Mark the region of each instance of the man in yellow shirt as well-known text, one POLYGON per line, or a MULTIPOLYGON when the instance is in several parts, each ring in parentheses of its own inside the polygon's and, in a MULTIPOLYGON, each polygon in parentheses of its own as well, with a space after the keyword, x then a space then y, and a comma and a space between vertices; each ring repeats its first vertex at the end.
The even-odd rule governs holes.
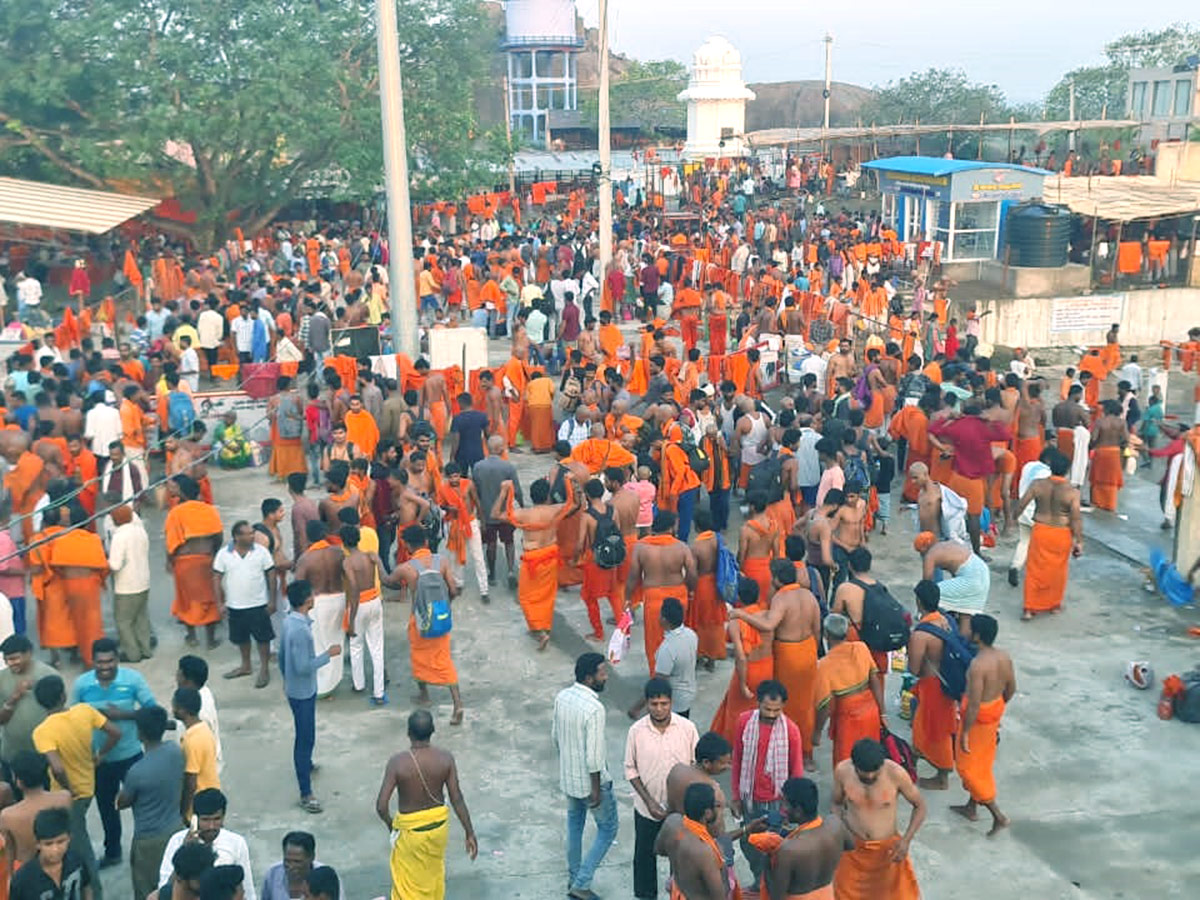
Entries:
POLYGON ((173 696, 172 704, 174 717, 185 726, 185 731, 181 738, 181 746, 184 756, 184 781, 180 804, 180 812, 183 820, 188 820, 192 813, 192 800, 196 793, 211 788, 220 789, 216 741, 209 726, 200 719, 201 697, 197 690, 190 688, 178 688, 173 696))
POLYGON ((71 844, 82 859, 91 879, 94 900, 102 900, 97 864, 86 824, 87 811, 95 792, 95 766, 102 763, 121 737, 120 729, 96 709, 83 702, 67 709, 65 682, 57 675, 49 675, 39 679, 34 688, 35 700, 48 712, 45 720, 34 729, 32 736, 35 749, 46 756, 54 784, 71 792, 72 800, 70 810, 71 844), (106 731, 106 741, 93 758, 93 732, 99 729, 106 731))

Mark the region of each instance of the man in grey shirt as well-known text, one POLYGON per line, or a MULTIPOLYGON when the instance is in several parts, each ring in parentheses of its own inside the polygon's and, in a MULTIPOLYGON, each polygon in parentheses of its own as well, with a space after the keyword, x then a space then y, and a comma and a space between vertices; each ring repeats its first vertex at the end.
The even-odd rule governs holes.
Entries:
POLYGON ((668 680, 671 686, 672 700, 672 710, 685 718, 690 717, 690 708, 696 694, 696 674, 698 639, 695 631, 685 626, 682 602, 673 596, 663 599, 660 615, 663 631, 663 639, 655 655, 654 676, 668 680))
POLYGON ((649 369, 650 375, 645 392, 633 412, 637 415, 641 414, 651 406, 656 405, 672 395, 672 390, 669 380, 664 372, 665 360, 662 356, 656 355, 649 358, 649 369))
POLYGON ((142 900, 156 888, 161 858, 171 837, 179 828, 181 817, 180 806, 185 767, 182 749, 174 742, 164 743, 162 739, 167 723, 167 713, 161 706, 144 706, 134 713, 139 738, 143 746, 143 757, 126 772, 123 786, 117 798, 117 809, 133 808, 134 831, 130 852, 130 864, 134 900, 142 900))
POLYGON ((508 570, 508 584, 511 589, 517 586, 515 551, 513 540, 515 527, 508 521, 492 519, 491 512, 500 493, 501 484, 505 481, 513 481, 514 501, 520 506, 524 506, 523 494, 516 466, 501 456, 506 450, 505 438, 500 435, 492 435, 488 440, 488 456, 472 466, 471 475, 479 499, 482 528, 482 539, 485 546, 489 584, 495 584, 496 545, 498 539, 504 544, 508 570))
POLYGON ((313 353, 318 366, 322 365, 325 357, 329 354, 331 347, 331 321, 323 309, 317 308, 310 318, 308 325, 307 346, 313 353))

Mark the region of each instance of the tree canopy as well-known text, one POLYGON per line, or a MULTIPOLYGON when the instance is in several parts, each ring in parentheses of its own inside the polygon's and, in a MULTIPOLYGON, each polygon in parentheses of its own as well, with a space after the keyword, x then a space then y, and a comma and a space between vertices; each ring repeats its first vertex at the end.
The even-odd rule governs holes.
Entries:
MULTIPOLYGON (((675 98, 687 86, 688 72, 685 64, 672 60, 641 61, 631 60, 624 72, 610 83, 610 104, 614 122, 636 122, 644 132, 653 133, 657 127, 683 128, 686 124, 686 107, 675 98)), ((594 124, 598 118, 598 89, 580 89, 580 108, 583 121, 594 124)))
MULTIPOLYGON (((172 195, 197 217, 195 223, 159 222, 209 249, 238 225, 250 232, 262 226, 288 201, 318 188, 325 195, 369 197, 382 182, 374 0, 272 0, 268 3, 239 0, 3 0, 0 11, 0 168, 10 174, 96 187, 172 195)), ((482 78, 490 38, 475 0, 406 0, 398 5, 408 138, 414 196, 452 196, 468 188, 488 184, 505 148, 477 127, 472 93, 482 78)))

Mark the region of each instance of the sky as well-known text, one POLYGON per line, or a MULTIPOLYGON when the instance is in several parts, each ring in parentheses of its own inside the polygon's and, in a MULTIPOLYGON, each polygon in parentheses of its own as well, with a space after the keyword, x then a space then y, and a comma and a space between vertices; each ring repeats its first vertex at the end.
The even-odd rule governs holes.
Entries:
MULTIPOLYGON (((1196 0, 1158 0, 1147 7, 1124 0, 1092 0, 1084 4, 1031 4, 1021 11, 1010 2, 991 0, 915 0, 900 5, 877 2, 818 4, 793 0, 609 0, 610 39, 613 50, 643 60, 671 58, 690 63, 693 51, 714 33, 726 37, 742 54, 745 79, 750 82, 821 79, 824 71, 824 33, 833 34, 833 79, 866 86, 879 85, 931 67, 964 69, 972 81, 997 84, 1012 102, 1040 101, 1066 70, 1104 62, 1103 44, 1124 34, 1198 19, 1196 0)), ((598 0, 577 0, 577 10, 590 27, 598 24, 598 0)))

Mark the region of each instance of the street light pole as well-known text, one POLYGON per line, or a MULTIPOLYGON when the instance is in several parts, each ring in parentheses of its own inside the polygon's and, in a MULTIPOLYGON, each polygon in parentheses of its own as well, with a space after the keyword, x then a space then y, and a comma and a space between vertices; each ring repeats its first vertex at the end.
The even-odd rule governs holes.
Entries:
POLYGON ((376 0, 378 65, 379 69, 383 148, 389 243, 389 283, 394 350, 415 358, 419 353, 418 325, 407 154, 397 23, 396 0, 376 0))
POLYGON ((597 276, 601 284, 605 285, 613 252, 613 213, 609 85, 609 38, 608 33, 607 0, 599 0, 599 86, 598 109, 598 144, 600 171, 598 181, 599 219, 599 259, 600 271, 597 276))

